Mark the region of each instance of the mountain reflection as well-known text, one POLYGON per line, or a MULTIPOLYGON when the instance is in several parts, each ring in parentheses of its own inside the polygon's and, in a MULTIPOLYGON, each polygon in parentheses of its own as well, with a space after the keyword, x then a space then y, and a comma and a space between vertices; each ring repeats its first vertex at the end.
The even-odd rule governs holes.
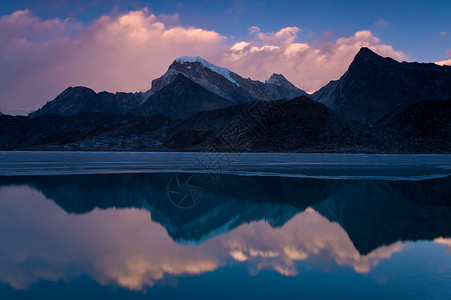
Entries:
MULTIPOLYGON (((114 283, 133 290, 140 290, 159 282, 164 283, 167 277, 210 272, 227 265, 245 264, 252 274, 267 268, 292 277, 301 271, 300 263, 319 266, 324 269, 333 269, 336 265, 350 267, 360 273, 368 273, 383 260, 402 250, 405 242, 425 239, 448 245, 451 235, 450 178, 419 181, 320 180, 295 178, 222 176, 219 182, 211 181, 208 175, 197 174, 197 183, 203 192, 196 206, 181 209, 168 200, 168 185, 174 174, 117 174, 112 175, 11 177, 0 177, 0 266, 0 282, 7 283, 18 289, 25 289, 39 280, 68 280, 81 274, 87 274, 102 284, 114 283)), ((180 174, 180 181, 190 175, 180 174)))

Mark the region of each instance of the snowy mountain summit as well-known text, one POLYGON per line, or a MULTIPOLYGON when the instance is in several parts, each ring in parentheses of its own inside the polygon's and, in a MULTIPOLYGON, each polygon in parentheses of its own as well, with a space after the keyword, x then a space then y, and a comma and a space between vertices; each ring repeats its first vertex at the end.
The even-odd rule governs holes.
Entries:
POLYGON ((183 56, 178 58, 175 61, 182 64, 189 63, 194 63, 196 62, 201 64, 212 71, 221 75, 230 81, 238 86, 240 85, 230 76, 231 71, 229 69, 217 66, 207 61, 201 57, 200 56, 192 57, 187 56, 183 56))
POLYGON ((296 86, 295 86, 290 82, 281 74, 278 74, 274 73, 270 76, 271 77, 263 82, 266 84, 272 84, 278 86, 284 86, 288 88, 296 89, 296 86))
POLYGON ((173 61, 164 75, 159 78, 152 81, 152 92, 157 92, 172 83, 177 77, 180 74, 198 84, 207 90, 227 100, 232 104, 245 103, 255 100, 267 100, 290 99, 302 95, 307 94, 293 85, 281 75, 273 75, 268 82, 255 81, 248 78, 246 79, 226 68, 211 63, 199 56, 192 57, 182 56, 173 61))
POLYGON ((213 64, 199 56, 193 57, 183 56, 175 59, 162 76, 152 81, 152 86, 150 90, 144 93, 118 93, 114 94, 105 92, 97 93, 87 87, 80 87, 68 88, 52 101, 50 101, 39 110, 29 115, 33 117, 37 117, 45 114, 54 113, 62 115, 74 115, 80 112, 109 112, 121 114, 130 113, 148 116, 159 114, 172 118, 185 118, 197 112, 224 108, 238 104, 259 100, 267 101, 285 99, 292 99, 306 93, 293 85, 280 74, 273 74, 267 81, 263 82, 244 78, 228 69, 213 64))

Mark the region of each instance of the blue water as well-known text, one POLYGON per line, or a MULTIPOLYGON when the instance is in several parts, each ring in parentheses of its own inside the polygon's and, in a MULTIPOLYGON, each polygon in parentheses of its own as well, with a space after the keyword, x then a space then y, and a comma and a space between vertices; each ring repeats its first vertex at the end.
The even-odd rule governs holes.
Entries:
POLYGON ((0 299, 261 299, 288 298, 319 299, 451 299, 451 181, 449 156, 434 155, 402 156, 340 155, 236 154, 232 163, 219 169, 203 169, 196 164, 201 154, 65 153, 1 152, 0 157, 0 292, 0 299))

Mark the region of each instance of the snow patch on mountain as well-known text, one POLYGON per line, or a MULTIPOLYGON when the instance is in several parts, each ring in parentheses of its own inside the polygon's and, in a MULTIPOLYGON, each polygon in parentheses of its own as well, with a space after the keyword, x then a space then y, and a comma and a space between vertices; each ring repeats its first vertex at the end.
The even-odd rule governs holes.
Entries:
POLYGON ((207 61, 200 57, 199 56, 195 57, 182 56, 175 60, 179 63, 183 64, 187 62, 188 62, 192 63, 197 62, 201 64, 212 71, 221 75, 230 81, 238 86, 240 85, 230 76, 230 71, 229 69, 217 66, 207 61))

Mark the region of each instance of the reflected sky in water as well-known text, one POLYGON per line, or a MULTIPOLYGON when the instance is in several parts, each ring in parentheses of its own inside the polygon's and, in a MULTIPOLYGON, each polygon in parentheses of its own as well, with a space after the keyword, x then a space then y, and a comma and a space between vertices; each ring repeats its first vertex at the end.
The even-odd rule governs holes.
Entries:
MULTIPOLYGON (((385 184, 368 182, 343 183, 315 181, 316 187, 312 182, 298 179, 281 185, 286 194, 295 193, 294 187, 306 186, 318 190, 307 195, 304 191, 302 202, 285 201, 261 191, 241 192, 241 199, 225 186, 253 180, 253 186, 265 185, 264 179, 231 176, 224 179, 223 185, 206 186, 203 201, 191 210, 176 208, 165 197, 167 187, 162 184, 168 178, 163 175, 135 175, 84 176, 11 178, 0 181, 0 270, 0 296, 10 288, 9 295, 23 296, 48 282, 58 284, 63 291, 80 278, 86 278, 98 285, 98 289, 115 287, 127 295, 151 295, 159 290, 164 295, 180 296, 190 289, 197 290, 198 298, 211 296, 214 286, 238 285, 227 295, 251 295, 261 298, 271 297, 276 290, 287 296, 299 294, 301 286, 306 297, 323 296, 367 296, 371 298, 406 295, 439 299, 449 299, 451 287, 451 206, 447 203, 426 204, 405 192, 411 187, 400 190, 396 183, 385 184), (419 209, 434 220, 429 225, 414 212, 419 209), (118 188, 126 188, 116 199, 107 191, 108 181, 112 192, 118 195, 118 188), (94 192, 86 181, 101 187, 94 192), (330 284, 330 289, 321 289, 322 284, 330 284), (261 289, 255 289, 256 283, 261 283, 261 289), (375 223, 373 228, 368 226, 368 221, 375 223), (257 193, 260 199, 252 198, 257 193)), ((449 195, 449 179, 438 182, 429 182, 426 189, 433 186, 438 198, 449 195)))

